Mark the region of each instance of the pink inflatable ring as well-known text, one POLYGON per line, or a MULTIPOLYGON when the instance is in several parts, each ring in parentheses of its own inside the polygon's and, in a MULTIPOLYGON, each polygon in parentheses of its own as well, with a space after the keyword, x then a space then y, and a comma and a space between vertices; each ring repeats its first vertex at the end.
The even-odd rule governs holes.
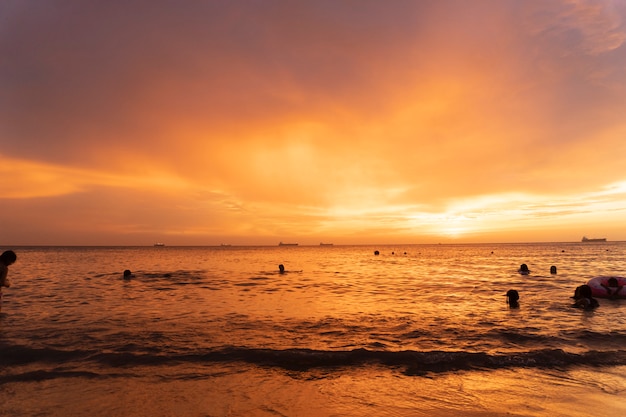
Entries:
POLYGON ((586 283, 591 289, 593 296, 599 298, 626 298, 626 277, 616 276, 599 276, 591 279, 586 283))

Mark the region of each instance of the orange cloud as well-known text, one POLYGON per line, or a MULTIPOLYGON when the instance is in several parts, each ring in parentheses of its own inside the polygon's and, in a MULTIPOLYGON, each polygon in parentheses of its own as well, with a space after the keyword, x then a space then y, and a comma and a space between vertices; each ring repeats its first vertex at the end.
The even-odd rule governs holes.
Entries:
POLYGON ((9 58, 0 69, 1 197, 23 228, 36 221, 38 211, 65 218, 64 229, 50 229, 50 237, 71 229, 77 242, 97 225, 99 236, 126 241, 151 239, 160 233, 184 243, 238 237, 243 241, 273 241, 280 236, 344 236, 347 242, 371 239, 516 239, 540 234, 549 240, 588 232, 571 229, 584 222, 604 231, 621 216, 621 191, 607 196, 605 189, 624 182, 626 86, 623 76, 626 8, 620 3, 565 0, 561 2, 482 2, 471 7, 456 1, 397 3, 394 8, 382 3, 328 3, 200 4, 178 9, 156 0, 148 10, 138 5, 72 3, 73 14, 64 6, 34 10, 25 2, 5 11, 0 53, 9 58))

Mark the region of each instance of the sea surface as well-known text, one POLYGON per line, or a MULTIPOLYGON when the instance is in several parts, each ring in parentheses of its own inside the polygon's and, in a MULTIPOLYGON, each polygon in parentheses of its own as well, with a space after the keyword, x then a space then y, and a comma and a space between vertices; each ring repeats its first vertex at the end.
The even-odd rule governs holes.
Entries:
POLYGON ((626 300, 600 299, 600 308, 590 312, 571 307, 575 287, 598 275, 626 275, 626 242, 607 243, 250 247, 14 247, 18 260, 10 269, 11 288, 5 289, 0 322, 0 416, 396 416, 626 416, 626 300), (509 308, 504 295, 509 288, 520 291, 520 308, 509 308), (517 271, 524 262, 532 272, 522 276, 517 271), (131 280, 123 280, 124 269, 134 272, 131 280), (283 263, 287 273, 279 274, 278 265, 283 263))

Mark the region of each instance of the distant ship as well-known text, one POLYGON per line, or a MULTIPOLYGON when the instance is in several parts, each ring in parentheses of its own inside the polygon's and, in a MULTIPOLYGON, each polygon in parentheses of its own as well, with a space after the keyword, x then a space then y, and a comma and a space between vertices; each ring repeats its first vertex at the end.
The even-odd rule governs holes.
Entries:
POLYGON ((582 242, 606 242, 607 239, 605 238, 588 238, 584 236, 582 238, 582 242))
POLYGON ((154 243, 155 248, 156 247, 161 247, 166 245, 164 243, 156 242, 158 243, 154 243))
POLYGON ((320 243, 320 246, 333 246, 333 243, 320 243))
POLYGON ((279 242, 279 246, 298 246, 298 243, 287 243, 279 242))

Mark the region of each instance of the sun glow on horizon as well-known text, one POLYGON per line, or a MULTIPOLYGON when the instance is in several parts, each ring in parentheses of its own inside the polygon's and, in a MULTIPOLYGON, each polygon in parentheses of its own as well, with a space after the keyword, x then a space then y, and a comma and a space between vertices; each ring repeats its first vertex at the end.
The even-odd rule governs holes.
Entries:
POLYGON ((182 8, 159 2, 146 6, 79 2, 71 15, 62 7, 38 13, 29 1, 4 10, 0 49, 9 59, 0 69, 0 200, 8 223, 3 231, 3 243, 138 243, 167 240, 168 244, 251 243, 289 240, 356 243, 392 241, 415 242, 459 241, 578 240, 585 234, 626 241, 626 141, 626 79, 626 2, 557 1, 550 3, 490 2, 467 13, 466 8, 445 0, 431 3, 409 2, 392 7, 375 2, 356 11, 346 3, 268 2, 262 8, 238 3, 195 4, 182 8), (283 17, 287 15, 298 16, 297 23, 283 17))

